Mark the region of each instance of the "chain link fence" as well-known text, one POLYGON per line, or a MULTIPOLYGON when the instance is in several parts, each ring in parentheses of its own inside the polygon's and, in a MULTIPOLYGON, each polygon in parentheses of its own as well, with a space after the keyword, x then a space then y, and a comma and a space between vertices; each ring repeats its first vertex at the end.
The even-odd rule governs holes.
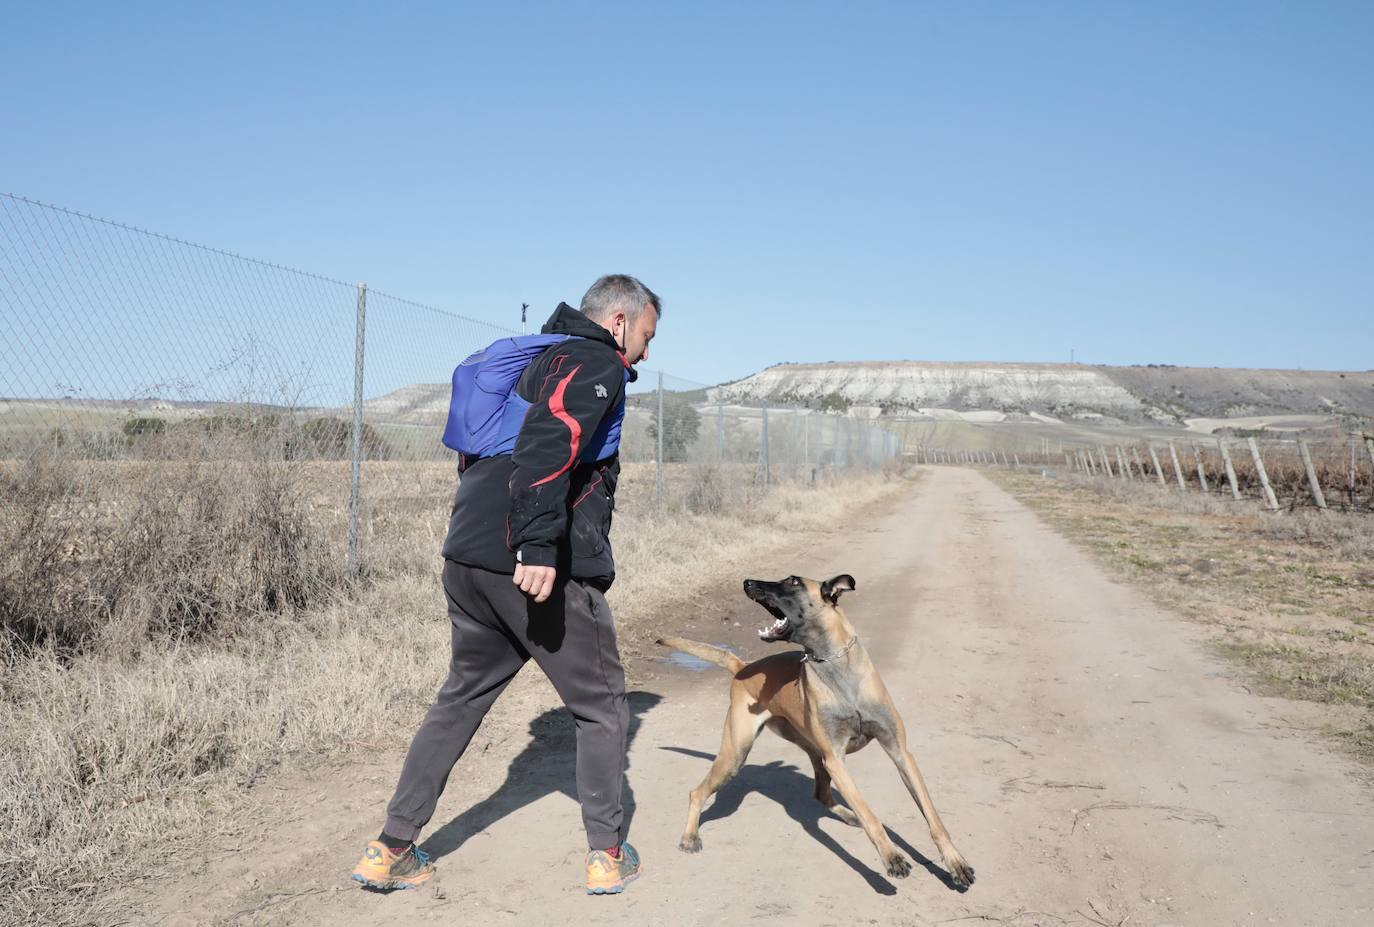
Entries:
MULTIPOLYGON (((350 520, 350 553, 356 552, 358 507, 365 504, 371 473, 404 481, 408 469, 455 462, 441 442, 453 367, 463 357, 498 338, 520 332, 352 283, 270 263, 8 194, 0 194, 0 458, 13 460, 53 449, 83 461, 124 461, 171 454, 234 456, 246 446, 289 460, 351 462, 350 520)), ((839 470, 880 467, 900 452, 897 437, 872 423, 802 408, 732 403, 727 389, 644 369, 629 391, 621 461, 647 479, 650 467, 656 509, 729 504, 717 484, 766 488, 777 481, 819 480, 839 470)))

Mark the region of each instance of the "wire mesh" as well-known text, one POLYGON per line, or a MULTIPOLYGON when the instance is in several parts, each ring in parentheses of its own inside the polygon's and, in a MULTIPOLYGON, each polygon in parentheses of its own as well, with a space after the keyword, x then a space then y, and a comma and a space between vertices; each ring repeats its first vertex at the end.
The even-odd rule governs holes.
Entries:
POLYGON ((370 289, 367 294, 366 365, 363 416, 365 425, 377 435, 391 460, 452 461, 456 456, 440 443, 449 407, 451 377, 456 363, 496 339, 514 336, 519 332, 370 289))
MULTIPOLYGON (((353 283, 286 267, 9 194, 0 194, 0 456, 12 459, 55 447, 68 456, 95 461, 192 454, 213 458, 244 454, 247 435, 252 451, 288 459, 345 461, 353 458, 355 361, 362 360, 361 495, 366 505, 368 478, 396 479, 396 466, 452 463, 456 456, 441 444, 454 365, 475 350, 517 331, 353 283), (362 354, 356 352, 359 319, 365 319, 362 354)), ((620 457, 632 474, 652 471, 655 507, 711 507, 716 486, 766 488, 777 481, 810 479, 846 468, 879 466, 899 453, 899 439, 875 423, 800 407, 739 403, 717 387, 644 369, 628 397, 620 457)))
POLYGON ((230 416, 280 414, 292 410, 348 407, 352 385, 354 287, 347 283, 235 255, 9 195, 0 195, 0 288, 3 292, 4 328, 0 351, 0 445, 11 455, 47 441, 64 442, 93 457, 125 457, 137 451, 140 440, 175 429, 210 427, 230 416))

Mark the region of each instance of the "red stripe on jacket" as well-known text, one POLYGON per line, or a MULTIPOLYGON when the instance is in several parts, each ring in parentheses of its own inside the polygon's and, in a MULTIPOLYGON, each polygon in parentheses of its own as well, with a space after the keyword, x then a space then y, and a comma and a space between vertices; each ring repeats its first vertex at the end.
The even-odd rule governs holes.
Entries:
POLYGON ((564 396, 568 385, 582 365, 578 365, 559 382, 548 402, 550 412, 568 427, 570 434, 570 454, 567 462, 557 471, 531 484, 532 488, 548 483, 557 478, 570 469, 576 461, 580 450, 581 426, 566 410, 564 403, 564 396))

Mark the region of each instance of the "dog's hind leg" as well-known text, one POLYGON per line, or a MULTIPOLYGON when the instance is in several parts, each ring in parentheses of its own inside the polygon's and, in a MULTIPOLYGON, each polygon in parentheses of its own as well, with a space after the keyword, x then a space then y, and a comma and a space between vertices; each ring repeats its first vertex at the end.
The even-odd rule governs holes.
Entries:
POLYGON ((808 749, 807 751, 812 761, 815 779, 815 797, 821 803, 833 814, 843 822, 853 827, 862 827, 861 821, 849 808, 835 800, 831 786, 831 778, 825 767, 824 762, 820 754, 808 749))
POLYGON ((975 879, 974 870, 956 849, 934 806, 922 776, 913 757, 906 746, 904 731, 882 731, 878 736, 878 740, 894 763, 902 779, 928 824, 930 835, 941 855, 947 870, 955 883, 963 887, 971 886, 975 879))
POLYGON ((740 698, 732 690, 732 698, 725 722, 720 750, 705 778, 690 794, 687 824, 678 848, 686 852, 698 852, 702 846, 698 832, 700 812, 705 801, 738 772, 743 765, 759 731, 771 716, 748 697, 740 698))
POLYGON ((844 823, 857 827, 862 826, 859 820, 850 809, 836 801, 832 789, 832 780, 824 764, 821 754, 804 739, 789 722, 779 717, 775 717, 767 723, 767 727, 785 739, 801 748, 811 759, 814 775, 814 797, 844 823))

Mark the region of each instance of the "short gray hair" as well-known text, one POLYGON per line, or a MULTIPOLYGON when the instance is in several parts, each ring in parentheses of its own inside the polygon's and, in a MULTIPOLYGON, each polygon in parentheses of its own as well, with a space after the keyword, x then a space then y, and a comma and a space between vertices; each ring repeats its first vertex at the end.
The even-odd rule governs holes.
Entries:
POLYGON ((646 305, 651 305, 660 318, 662 314, 661 299, 639 280, 630 275, 614 274, 600 277, 583 296, 579 310, 592 321, 599 321, 616 311, 625 311, 627 322, 634 323, 646 305))

